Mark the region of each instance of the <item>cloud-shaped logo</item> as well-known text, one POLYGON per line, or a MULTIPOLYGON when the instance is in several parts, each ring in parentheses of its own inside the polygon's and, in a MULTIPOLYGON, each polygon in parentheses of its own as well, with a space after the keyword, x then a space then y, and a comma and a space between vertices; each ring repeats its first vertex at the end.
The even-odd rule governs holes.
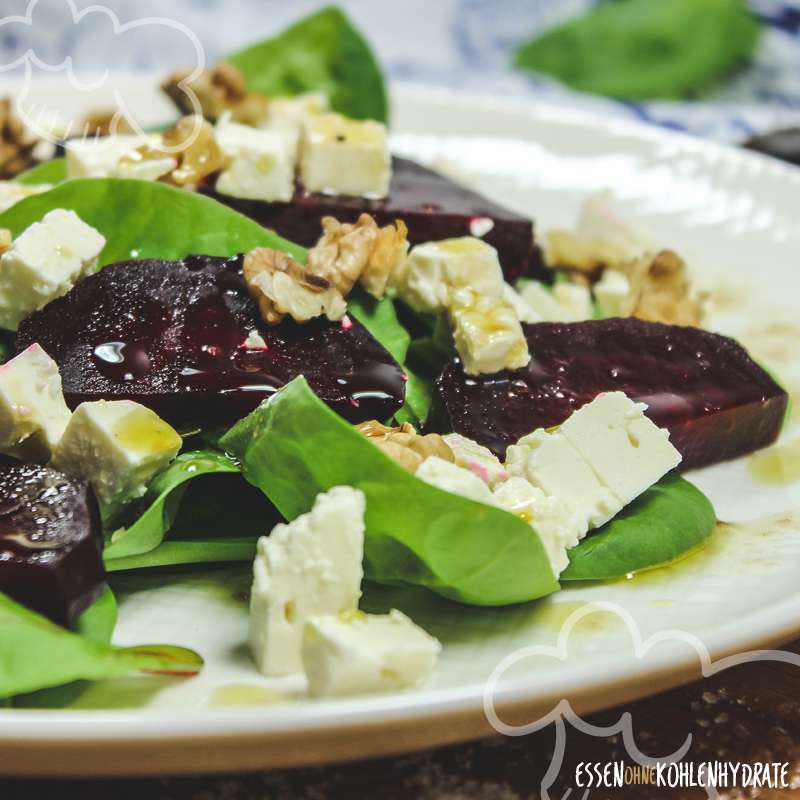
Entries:
MULTIPOLYGON (((86 97, 102 89, 112 97, 113 115, 110 127, 112 132, 125 127, 143 139, 146 135, 126 100, 124 89, 115 84, 115 72, 107 67, 90 72, 80 69, 81 47, 75 45, 80 41, 84 50, 90 47, 95 55, 110 54, 124 47, 143 48, 155 46, 169 48, 169 52, 179 53, 188 73, 178 86, 186 94, 196 115, 202 114, 200 103, 190 86, 205 69, 205 53, 197 36, 183 22, 163 17, 146 17, 123 23, 112 9, 93 4, 79 11, 73 0, 60 0, 56 3, 30 0, 25 14, 0 18, 0 36, 8 43, 0 57, 0 73, 23 69, 21 90, 17 93, 16 108, 25 125, 40 138, 51 141, 75 137, 85 138, 93 134, 79 125, 87 108, 86 97), (74 96, 59 98, 59 110, 36 98, 35 78, 37 74, 63 75, 74 96), (63 32, 62 40, 73 44, 73 52, 47 53, 52 47, 52 31, 55 27, 63 32), (75 112, 62 109, 74 100, 75 112), (80 32, 92 35, 90 41, 85 41, 80 32)), ((196 126, 198 130, 202 121, 198 115, 196 126)))
MULTIPOLYGON (((639 765, 646 768, 677 763, 685 757, 691 747, 692 735, 688 733, 682 745, 670 755, 654 758, 643 753, 636 744, 631 712, 623 712, 617 722, 607 726, 599 726, 589 723, 573 710, 567 699, 562 699, 546 714, 524 725, 510 725, 499 717, 495 701, 500 683, 506 673, 516 665, 528 659, 553 659, 565 663, 568 657, 570 636, 577 625, 586 618, 598 613, 615 615, 622 623, 631 639, 633 655, 638 659, 645 659, 657 646, 669 643, 679 643, 687 646, 696 653, 702 675, 706 678, 716 675, 730 668, 748 663, 769 661, 785 663, 800 667, 800 655, 782 650, 754 650, 734 654, 715 661, 702 641, 696 635, 677 629, 663 630, 647 638, 643 637, 634 618, 624 607, 612 602, 589 602, 574 611, 563 623, 555 645, 533 645, 514 651, 499 662, 485 684, 483 696, 484 711, 487 719, 497 732, 507 736, 524 736, 553 725, 555 730, 555 743, 552 758, 541 784, 541 798, 551 800, 549 791, 555 782, 562 767, 567 744, 567 723, 586 735, 603 738, 615 735, 619 736, 629 756, 639 765)), ((720 800, 716 787, 708 786, 705 791, 711 800, 720 800)), ((583 793, 584 800, 589 797, 590 788, 583 793)), ((573 789, 568 789, 565 798, 571 795, 573 789)))

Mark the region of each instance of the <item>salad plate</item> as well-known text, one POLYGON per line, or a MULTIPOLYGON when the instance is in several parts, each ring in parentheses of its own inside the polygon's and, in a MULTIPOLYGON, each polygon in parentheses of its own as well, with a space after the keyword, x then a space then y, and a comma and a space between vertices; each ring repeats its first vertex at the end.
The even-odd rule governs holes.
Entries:
MULTIPOLYGON (((565 699, 578 715, 623 703, 711 673, 726 656, 785 643, 800 630, 796 566, 800 557, 800 433, 790 413, 779 442, 764 452, 685 473, 711 500, 719 522, 707 545, 662 568, 599 582, 566 581, 561 591, 532 602, 490 607, 460 604, 417 587, 364 584, 361 608, 378 614, 398 608, 443 644, 433 679, 407 691, 333 699, 306 699, 299 677, 266 678, 256 672, 247 648, 250 563, 207 564, 112 573, 110 581, 120 609, 113 643, 122 646, 164 641, 202 654, 203 672, 191 678, 155 675, 98 680, 59 707, 11 708, 0 711, 0 774, 123 775, 252 769, 367 757, 470 739, 500 730, 542 722, 565 699)), ((792 393, 800 388, 796 302, 800 232, 795 221, 800 172, 763 157, 646 126, 546 106, 400 85, 392 90, 392 152, 437 171, 536 222, 536 231, 573 226, 586 196, 611 190, 620 214, 689 261, 694 282, 711 297, 705 327, 735 338, 792 393)), ((130 81, 135 103, 154 119, 164 111, 148 77, 130 81)), ((237 509, 231 509, 218 536, 237 536, 237 509)))

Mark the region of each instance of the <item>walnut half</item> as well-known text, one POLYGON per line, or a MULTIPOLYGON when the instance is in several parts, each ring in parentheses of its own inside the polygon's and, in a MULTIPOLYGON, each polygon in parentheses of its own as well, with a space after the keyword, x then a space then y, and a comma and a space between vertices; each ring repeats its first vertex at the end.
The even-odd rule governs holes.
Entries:
POLYGON ((387 455, 409 472, 414 473, 428 457, 436 456, 451 463, 455 462, 454 454, 442 437, 438 434, 419 435, 411 424, 405 423, 398 427, 389 427, 373 420, 356 425, 356 429, 371 441, 387 455))
POLYGON ((304 322, 324 314, 330 320, 341 320, 346 311, 346 303, 340 292, 324 278, 314 274, 286 253, 268 248, 257 248, 247 253, 244 258, 243 271, 250 295, 258 302, 261 315, 268 324, 275 325, 281 322, 287 314, 298 322, 304 322))

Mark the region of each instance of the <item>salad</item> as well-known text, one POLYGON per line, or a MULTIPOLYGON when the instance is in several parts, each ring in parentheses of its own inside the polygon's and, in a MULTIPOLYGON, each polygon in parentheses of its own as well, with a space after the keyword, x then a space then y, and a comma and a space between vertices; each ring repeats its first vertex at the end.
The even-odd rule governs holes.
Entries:
MULTIPOLYGON (((304 674, 310 696, 330 696, 400 690, 431 679, 441 645, 404 613, 369 614, 359 609, 363 581, 418 586, 461 604, 495 606, 536 601, 572 581, 605 581, 667 564, 702 547, 717 526, 713 505, 681 472, 744 455, 775 441, 786 414, 788 395, 736 342, 704 329, 705 296, 694 288, 685 260, 618 218, 609 195, 588 198, 575 228, 534 236, 533 222, 436 172, 390 154, 384 81, 367 44, 339 10, 327 8, 197 76, 175 72, 162 86, 183 115, 156 134, 129 133, 119 115, 93 115, 94 138, 64 141, 63 152, 0 184, 0 325, 4 350, 0 376, 0 697, 9 705, 28 705, 44 692, 68 694, 74 684, 140 672, 190 676, 203 669, 202 655, 164 642, 122 648, 111 643, 117 612, 107 576, 120 571, 252 561, 249 643, 254 669, 268 676, 304 674)), ((30 163, 37 148, 27 145, 19 164, 30 163)))

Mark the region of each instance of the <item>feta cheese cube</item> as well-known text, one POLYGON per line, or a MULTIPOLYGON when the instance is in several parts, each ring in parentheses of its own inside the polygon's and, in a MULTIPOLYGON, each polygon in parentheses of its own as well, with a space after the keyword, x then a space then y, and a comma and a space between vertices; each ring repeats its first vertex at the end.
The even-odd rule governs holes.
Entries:
POLYGON ((542 317, 534 308, 533 305, 523 298, 517 290, 512 286, 506 283, 504 289, 504 297, 513 307, 520 321, 526 323, 536 323, 544 321, 542 317))
POLYGON ((502 297, 480 296, 470 289, 458 289, 453 292, 449 312, 454 344, 467 374, 490 374, 506 369, 516 369, 526 366, 530 360, 528 345, 518 317, 512 305, 502 297))
POLYGON ((321 93, 308 93, 292 97, 280 97, 270 98, 267 108, 267 115, 261 127, 274 130, 283 130, 291 135, 296 144, 294 154, 296 159, 300 136, 305 122, 316 114, 321 114, 329 111, 330 107, 327 97, 321 93))
POLYGON ((99 232, 82 221, 72 210, 54 209, 45 215, 41 221, 31 225, 20 234, 0 259, 0 327, 16 330, 20 321, 32 312, 64 294, 80 279, 92 271, 105 244, 105 239, 99 232))
POLYGON ((67 179, 94 177, 112 177, 120 161, 124 156, 146 144, 157 145, 160 140, 158 136, 143 137, 133 134, 120 134, 103 137, 71 140, 65 144, 67 179))
POLYGON ((62 436, 70 417, 70 413, 63 396, 61 379, 57 365, 38 344, 33 344, 23 352, 0 367, 0 452, 25 460, 47 461, 62 436))
POLYGON ((368 120, 353 120, 338 114, 330 113, 311 116, 305 120, 300 160, 300 178, 307 191, 329 194, 380 198, 388 196, 391 176, 391 164, 386 125, 368 120))
POLYGON ((21 200, 27 197, 47 191, 52 188, 52 184, 24 184, 13 181, 0 181, 0 213, 11 207, 21 200))
POLYGON ((110 513, 124 503, 143 495, 151 479, 174 459, 180 449, 182 442, 180 435, 153 411, 130 400, 108 401, 82 402, 71 416, 53 457, 53 466, 68 474, 87 479, 92 486, 105 512, 110 513))
POLYGON ((145 158, 139 153, 135 151, 129 153, 119 161, 109 174, 113 177, 141 180, 155 181, 177 169, 178 163, 176 159, 166 155, 162 158, 145 158))
POLYGON ((215 131, 220 148, 229 160, 229 164, 218 176, 215 188, 219 193, 239 198, 269 201, 289 201, 294 194, 295 155, 297 148, 295 134, 284 130, 267 130, 255 128, 230 121, 229 115, 224 115, 217 124, 215 131))
POLYGON ((531 525, 539 536, 556 577, 565 569, 569 562, 567 551, 576 545, 586 534, 588 530, 585 517, 572 508, 560 498, 548 495, 523 477, 513 476, 494 489, 494 497, 501 507, 519 517, 531 525))
POLYGON ((497 252, 492 246, 474 237, 463 237, 416 245, 411 250, 407 260, 397 279, 396 288, 400 297, 414 309, 421 312, 435 312, 449 307, 452 289, 469 288, 479 295, 501 298, 505 291, 505 283, 497 252))
POLYGON ((369 615, 359 611, 313 617, 306 623, 302 645, 302 658, 308 682, 309 693, 313 696, 349 695, 393 691, 415 686, 429 678, 435 668, 441 648, 440 643, 398 610, 393 610, 387 615, 369 615))
POLYGON ((460 434, 452 433, 442 437, 454 455, 456 465, 473 473, 492 488, 510 476, 499 460, 489 449, 460 434))
POLYGON ((631 289, 630 283, 626 275, 620 271, 606 268, 601 278, 594 286, 594 292, 601 314, 605 318, 627 316, 631 289))
POLYGON ((361 591, 365 501, 363 493, 351 487, 340 486, 318 496, 311 511, 298 517, 290 523, 276 525, 270 536, 259 539, 255 561, 250 613, 250 647, 259 669, 264 675, 279 676, 302 671, 301 649, 304 625, 310 616, 356 610, 361 591))
POLYGON ((601 526, 621 510, 622 504, 610 489, 604 485, 581 454, 560 431, 537 430, 519 440, 517 444, 507 448, 506 469, 513 475, 525 478, 547 495, 559 498, 576 514, 581 526, 587 529, 601 526))
POLYGON ((473 472, 436 456, 430 456, 422 463, 415 473, 416 477, 437 488, 463 497, 467 499, 493 506, 497 504, 488 485, 473 472))
POLYGON ((660 428, 644 415, 645 405, 634 403, 623 392, 609 392, 600 395, 577 411, 560 426, 560 432, 582 456, 602 482, 614 493, 624 507, 681 462, 682 456, 670 442, 668 431, 660 428))
POLYGON ((590 289, 585 286, 571 283, 558 283, 553 288, 553 295, 562 310, 563 322, 574 322, 592 319, 592 301, 590 289))

